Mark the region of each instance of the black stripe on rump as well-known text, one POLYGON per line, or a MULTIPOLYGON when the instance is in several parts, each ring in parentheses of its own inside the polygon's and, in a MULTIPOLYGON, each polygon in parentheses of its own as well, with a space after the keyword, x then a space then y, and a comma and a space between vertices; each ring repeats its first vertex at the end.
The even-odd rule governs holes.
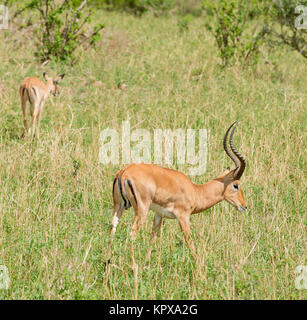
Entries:
POLYGON ((30 103, 32 103, 32 101, 29 89, 25 88, 24 87, 24 92, 25 96, 30 103))
POLYGON ((122 199, 123 197, 124 203, 124 207, 126 210, 127 206, 127 202, 123 194, 122 187, 122 185, 120 180, 118 177, 119 182, 119 186, 122 199))
POLYGON ((119 179, 115 178, 113 182, 113 186, 112 191, 113 199, 114 197, 115 185, 117 180, 119 179))
POLYGON ((131 191, 133 195, 136 205, 137 205, 137 199, 133 188, 132 185, 131 181, 128 179, 127 180, 128 184, 131 191))
POLYGON ((30 89, 33 90, 36 97, 37 97, 37 93, 35 88, 33 87, 30 89))

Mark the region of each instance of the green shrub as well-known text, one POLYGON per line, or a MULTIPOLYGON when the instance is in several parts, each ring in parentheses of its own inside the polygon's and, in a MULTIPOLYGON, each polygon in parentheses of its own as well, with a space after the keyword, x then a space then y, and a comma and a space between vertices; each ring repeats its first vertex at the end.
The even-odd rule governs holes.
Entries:
POLYGON ((180 16, 178 17, 177 24, 179 28, 180 32, 184 32, 189 30, 189 25, 193 18, 193 16, 189 14, 182 16, 180 16))
POLYGON ((204 9, 210 14, 215 16, 212 23, 206 23, 206 27, 214 35, 224 67, 236 63, 237 61, 250 62, 255 62, 259 52, 258 49, 261 42, 267 32, 265 27, 252 33, 247 27, 247 23, 251 13, 251 9, 255 11, 255 7, 252 2, 245 0, 219 0, 215 1, 205 0, 203 5, 204 9))
POLYGON ((85 26, 90 22, 92 11, 87 9, 87 1, 75 0, 65 0, 61 1, 49 0, 42 1, 38 0, 32 0, 26 7, 30 9, 34 9, 38 11, 41 22, 35 30, 36 40, 36 50, 35 54, 42 62, 51 59, 66 61, 74 61, 75 57, 76 49, 85 45, 94 47, 100 36, 100 31, 105 27, 101 24, 95 26, 90 34, 86 34, 85 30, 85 26))

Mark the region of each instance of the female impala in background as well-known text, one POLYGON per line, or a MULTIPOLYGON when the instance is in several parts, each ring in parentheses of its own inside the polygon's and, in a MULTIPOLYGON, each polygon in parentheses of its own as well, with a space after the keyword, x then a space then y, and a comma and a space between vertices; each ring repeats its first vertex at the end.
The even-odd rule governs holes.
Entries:
POLYGON ((28 101, 30 104, 30 108, 31 122, 29 130, 29 133, 32 139, 35 134, 35 127, 36 129, 36 135, 39 140, 39 131, 41 116, 43 108, 45 101, 51 92, 55 97, 61 92, 57 84, 64 76, 64 74, 60 75, 54 79, 49 77, 46 73, 43 73, 44 78, 46 81, 46 83, 35 77, 28 77, 24 79, 20 87, 19 92, 21 100, 21 106, 23 114, 23 121, 24 127, 22 137, 26 134, 27 129, 26 110, 26 102, 28 101))
MULTIPOLYGON (((119 219, 122 215, 124 210, 133 206, 135 213, 135 218, 132 230, 132 240, 134 241, 141 224, 143 223, 148 213, 149 209, 155 211, 152 234, 154 243, 163 218, 177 219, 184 234, 185 241, 193 253, 195 253, 193 242, 190 239, 190 218, 191 214, 202 212, 225 199, 239 211, 245 211, 247 208, 240 186, 240 179, 245 169, 246 163, 243 157, 235 148, 232 141, 237 122, 235 122, 228 129, 224 137, 224 149, 227 155, 232 159, 235 164, 236 168, 232 170, 229 169, 220 176, 204 184, 200 185, 194 184, 187 176, 180 172, 151 164, 131 164, 117 173, 113 185, 114 216, 112 223, 111 236, 109 246, 110 247, 119 219), (233 155, 229 150, 227 146, 228 135, 232 127, 229 142, 233 155)), ((147 258, 150 256, 151 248, 147 254, 147 258)))

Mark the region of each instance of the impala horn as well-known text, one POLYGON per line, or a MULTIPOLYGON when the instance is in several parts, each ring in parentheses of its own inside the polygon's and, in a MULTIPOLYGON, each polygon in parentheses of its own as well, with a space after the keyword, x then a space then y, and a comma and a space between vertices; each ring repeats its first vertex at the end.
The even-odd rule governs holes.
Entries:
POLYGON ((234 180, 239 180, 242 175, 244 171, 246 166, 246 162, 244 158, 236 149, 233 144, 233 135, 236 127, 238 123, 238 121, 236 121, 229 127, 224 137, 224 141, 223 142, 224 149, 227 155, 232 159, 236 166, 236 168, 234 172, 234 180), (227 141, 228 135, 231 129, 232 128, 233 128, 231 132, 229 141, 230 147, 233 153, 234 153, 236 157, 230 152, 227 146, 227 141))

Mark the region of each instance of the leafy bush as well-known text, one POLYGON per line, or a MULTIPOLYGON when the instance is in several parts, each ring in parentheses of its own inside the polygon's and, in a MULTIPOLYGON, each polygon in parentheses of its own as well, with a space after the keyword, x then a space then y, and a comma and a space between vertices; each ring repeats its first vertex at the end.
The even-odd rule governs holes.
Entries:
POLYGON ((94 47, 100 36, 100 32, 104 27, 102 24, 96 25, 90 34, 85 33, 85 26, 90 22, 92 11, 87 9, 87 1, 75 0, 62 0, 61 2, 53 0, 47 0, 43 1, 39 0, 32 0, 26 7, 30 9, 35 9, 38 11, 41 22, 35 30, 36 40, 36 55, 41 61, 45 61, 51 59, 66 61, 73 61, 76 57, 75 53, 77 48, 85 45, 94 47))
POLYGON ((187 15, 181 16, 178 17, 177 24, 179 28, 180 32, 184 32, 189 30, 189 25, 192 20, 192 15, 188 14, 187 15))
POLYGON ((245 62, 252 61, 256 61, 259 52, 258 49, 261 42, 267 32, 266 27, 252 33, 247 27, 247 23, 251 13, 251 9, 255 10, 255 3, 245 0, 219 0, 215 1, 205 0, 203 6, 206 11, 214 16, 213 24, 207 23, 206 24, 207 29, 214 35, 220 54, 222 61, 224 67, 235 63, 240 60, 245 62))

